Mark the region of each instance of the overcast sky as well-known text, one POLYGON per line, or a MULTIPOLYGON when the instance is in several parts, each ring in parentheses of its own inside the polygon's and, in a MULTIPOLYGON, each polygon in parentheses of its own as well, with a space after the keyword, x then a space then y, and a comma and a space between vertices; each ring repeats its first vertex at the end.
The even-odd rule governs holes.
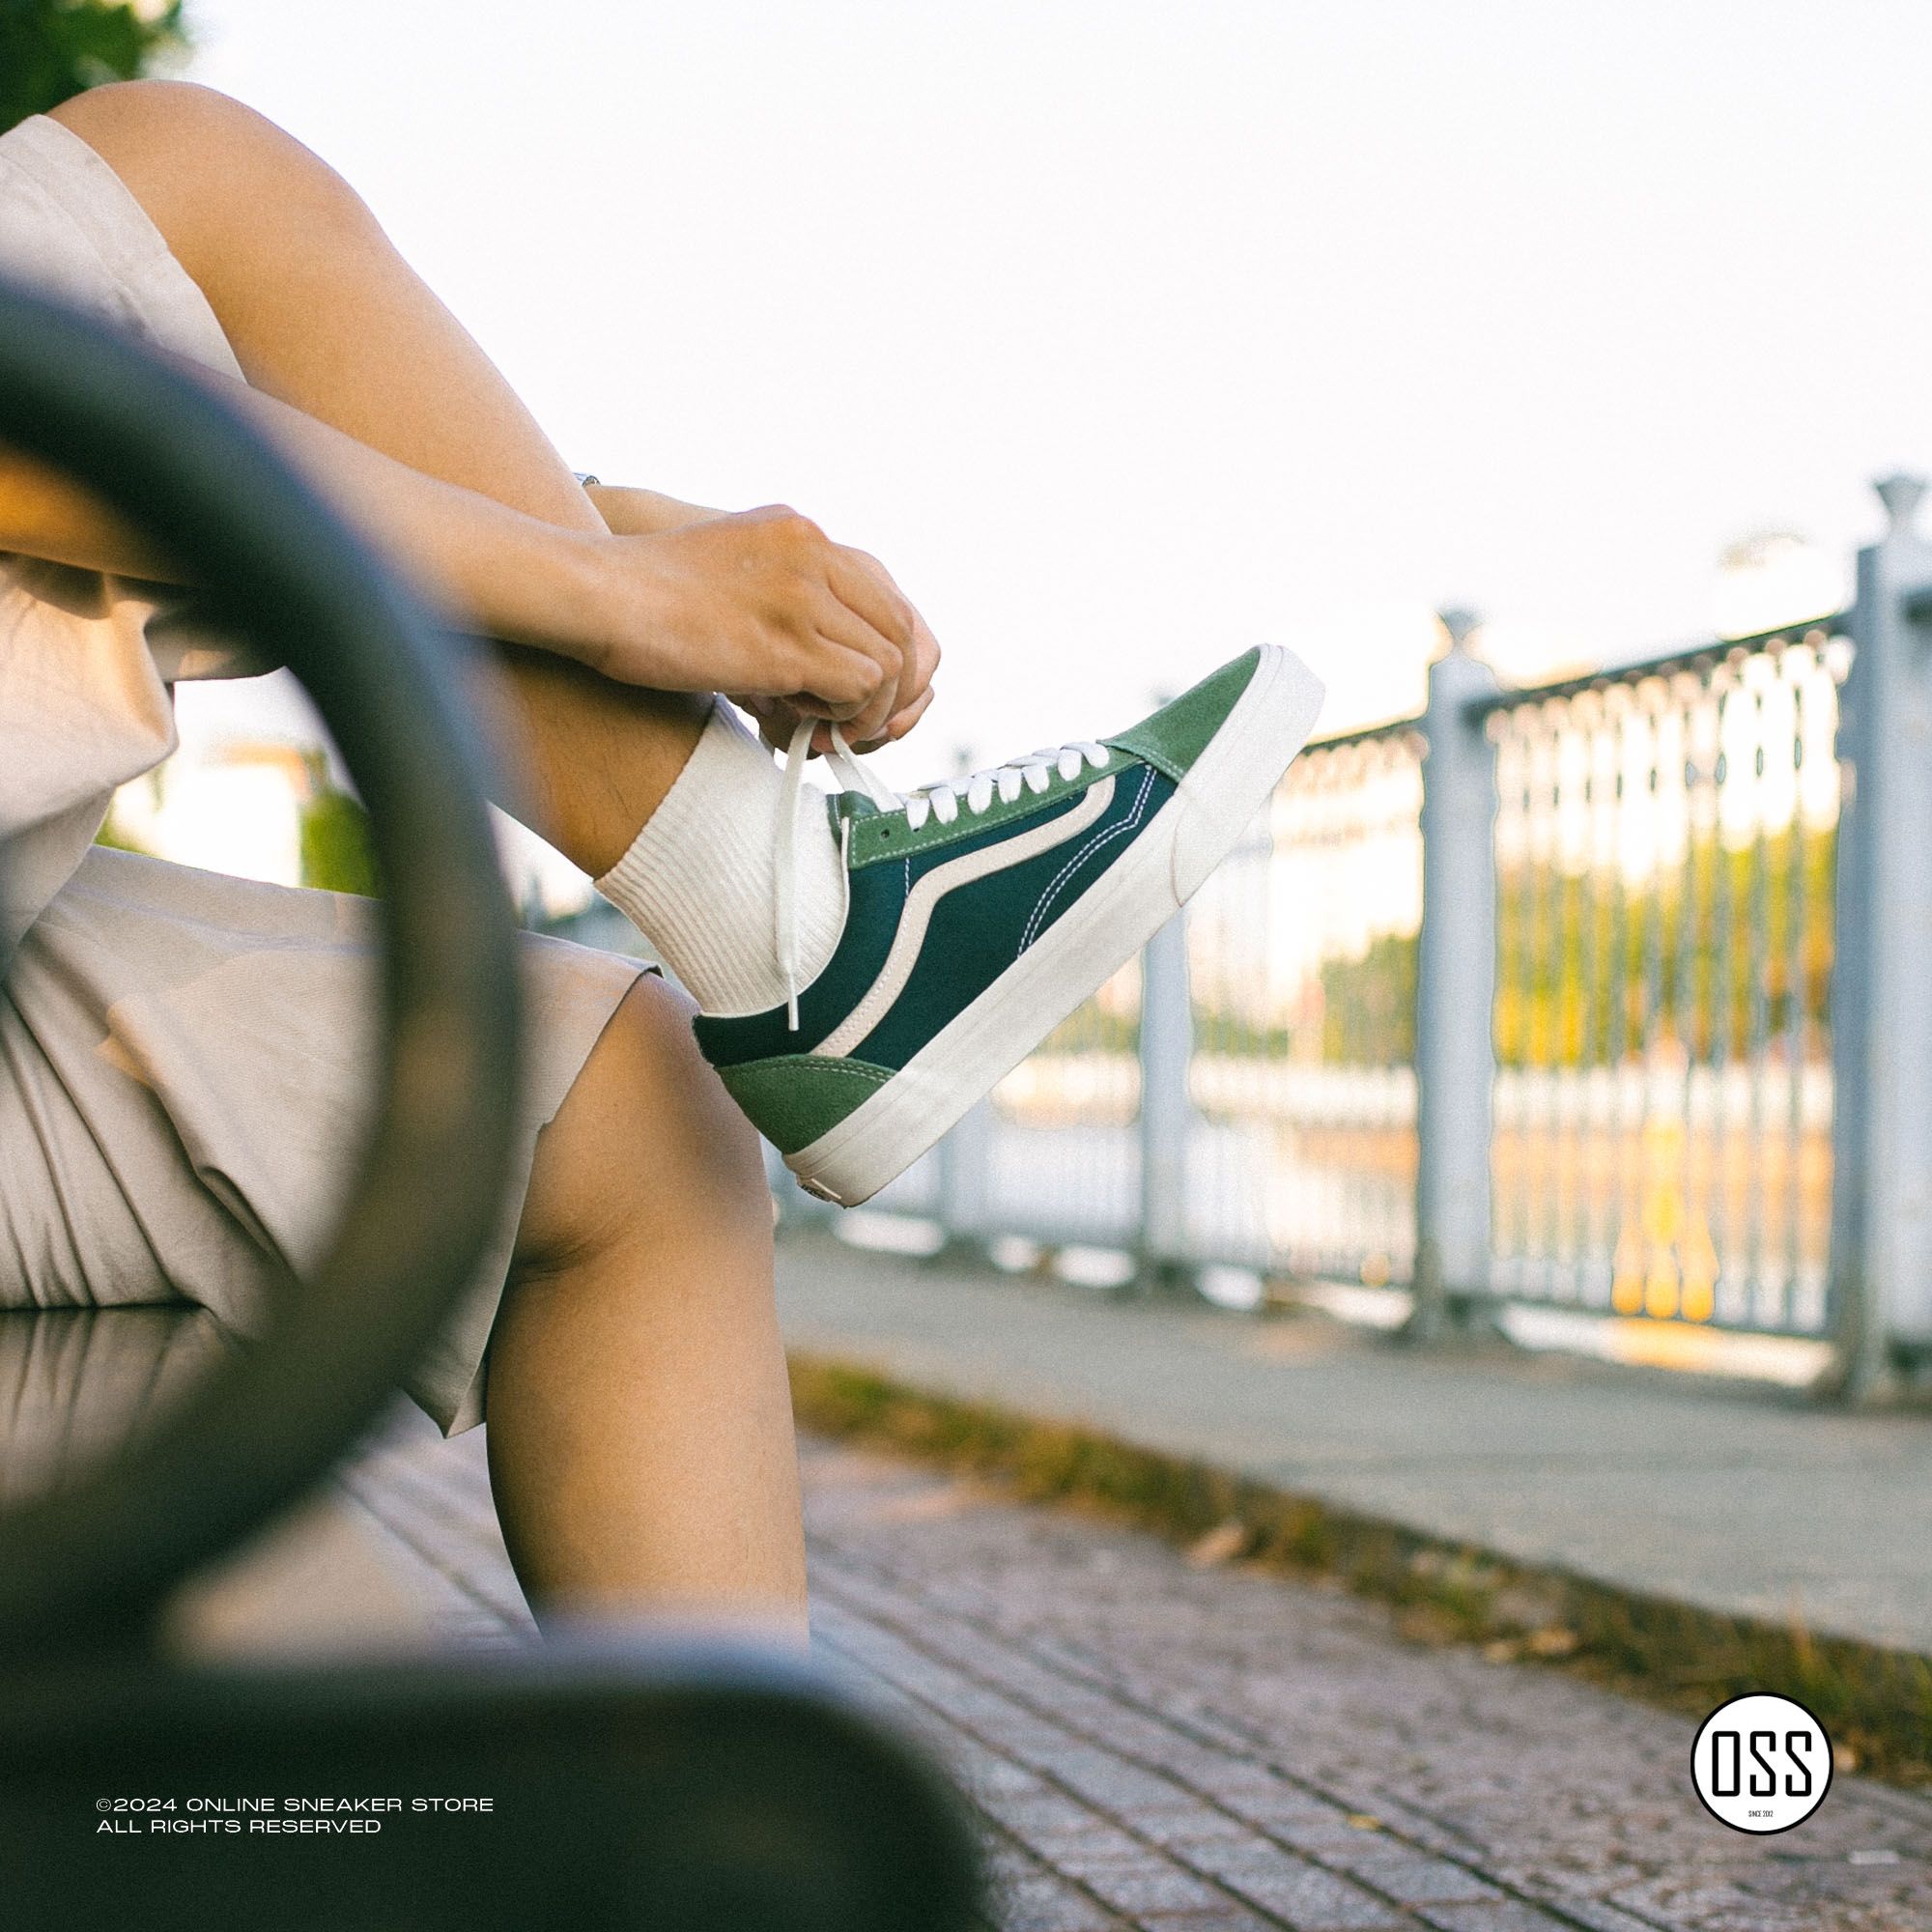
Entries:
POLYGON ((1872 474, 1932 461, 1927 214, 1932 9, 1921 0, 1691 0, 1589 8, 1530 0, 1350 0, 1350 5, 907 0, 190 0, 204 46, 191 71, 266 110, 341 167, 520 388, 576 467, 736 508, 781 497, 884 557, 948 646, 941 706, 892 767, 900 783, 948 770, 957 744, 990 754, 1107 729, 1259 639, 1292 643, 1331 679, 1333 725, 1406 709, 1417 693, 1433 606, 1475 603, 1510 668, 1637 654, 1710 631, 1718 553, 1751 531, 1793 529, 1838 554, 1873 531, 1872 474))

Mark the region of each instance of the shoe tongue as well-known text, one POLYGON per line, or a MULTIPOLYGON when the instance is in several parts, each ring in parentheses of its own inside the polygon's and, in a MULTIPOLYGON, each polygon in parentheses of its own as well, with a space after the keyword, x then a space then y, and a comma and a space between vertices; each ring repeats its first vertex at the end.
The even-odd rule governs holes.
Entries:
POLYGON ((855 822, 863 819, 884 815, 880 807, 861 790, 846 790, 827 795, 827 803, 831 812, 835 831, 840 821, 855 822))

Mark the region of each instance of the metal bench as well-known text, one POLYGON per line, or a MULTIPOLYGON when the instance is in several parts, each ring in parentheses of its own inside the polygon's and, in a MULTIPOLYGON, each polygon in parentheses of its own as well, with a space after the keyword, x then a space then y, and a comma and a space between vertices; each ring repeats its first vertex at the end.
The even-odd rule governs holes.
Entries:
MULTIPOLYGON (((19 1402, 0 1450, 0 1915, 10 1928, 121 1926, 394 1932, 395 1928, 662 1927, 681 1932, 941 1932, 972 1923, 979 1908, 972 1844, 952 1793, 926 1764, 810 1667, 737 1645, 663 1641, 586 1628, 528 1651, 327 1667, 184 1668, 158 1655, 156 1613, 181 1581, 311 1489, 371 1420, 469 1275, 495 1218, 506 1171, 517 1040, 512 923, 482 806, 481 757, 421 615, 380 564, 242 422, 128 342, 0 282, 0 440, 60 467, 151 534, 216 594, 224 622, 272 642, 313 696, 370 808, 385 877, 384 1048, 379 1118, 331 1251, 303 1282, 277 1281, 268 1332, 249 1346, 198 1348, 180 1387, 106 1455, 34 1469, 71 1438, 19 1402)), ((180 1354, 195 1316, 139 1310, 129 1330, 91 1317, 91 1335, 180 1354)))

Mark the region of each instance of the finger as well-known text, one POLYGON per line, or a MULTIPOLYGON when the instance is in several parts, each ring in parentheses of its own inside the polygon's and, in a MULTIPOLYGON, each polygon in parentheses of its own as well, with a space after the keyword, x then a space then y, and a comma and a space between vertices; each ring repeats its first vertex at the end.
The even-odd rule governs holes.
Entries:
POLYGON ((841 716, 849 741, 875 735, 899 706, 897 699, 903 652, 838 600, 827 597, 813 614, 819 638, 846 653, 866 656, 873 666, 872 678, 863 701, 841 716))
MULTIPOLYGON (((888 716, 895 715, 908 706, 929 681, 929 673, 925 668, 926 654, 922 641, 929 636, 915 611, 915 625, 912 639, 902 654, 896 687, 888 716)), ((929 655, 936 662, 936 646, 929 655)))
POLYGON ((854 730, 868 725, 877 707, 884 672, 874 657, 820 636, 800 652, 797 673, 803 682, 781 699, 797 719, 810 718, 838 724, 849 739, 854 730))
POLYGON ((787 750, 800 716, 784 700, 768 696, 734 697, 730 699, 752 717, 764 743, 773 750, 787 750))
POLYGON ((922 617, 918 622, 907 674, 901 677, 900 708, 908 706, 931 686, 941 659, 940 646, 922 617))
POLYGON ((912 645, 919 616, 877 559, 864 553, 834 545, 829 551, 827 582, 838 600, 903 652, 912 645))
POLYGON ((895 741, 904 737, 915 727, 932 704, 935 695, 934 689, 929 683, 912 702, 888 722, 887 736, 890 741, 895 741))
MULTIPOLYGON (((760 721, 760 736, 770 750, 790 754, 798 724, 810 712, 794 712, 791 703, 780 701, 780 714, 791 721, 781 728, 775 728, 764 721, 760 721)), ((808 744, 807 756, 813 757, 824 755, 831 750, 831 724, 822 722, 816 724, 808 744)))
POLYGON ((922 616, 900 590, 881 562, 867 553, 848 549, 843 553, 881 588, 890 593, 896 605, 901 606, 912 629, 904 648, 895 709, 909 705, 929 679, 932 668, 936 667, 939 653, 937 643, 922 616))
POLYGON ((934 694, 929 686, 909 705, 896 712, 889 721, 879 736, 861 744, 854 744, 853 749, 863 753, 869 753, 904 737, 914 728, 932 704, 934 694))

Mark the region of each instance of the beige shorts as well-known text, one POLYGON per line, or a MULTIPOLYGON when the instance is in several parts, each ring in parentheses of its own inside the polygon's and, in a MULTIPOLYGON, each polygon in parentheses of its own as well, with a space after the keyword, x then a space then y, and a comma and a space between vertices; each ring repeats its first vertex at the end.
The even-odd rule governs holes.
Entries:
MULTIPOLYGON (((0 1304, 47 1308, 172 1302, 198 1305, 242 1335, 261 1322, 267 1255, 301 1268, 316 1260, 332 1231, 372 1105, 379 990, 374 904, 357 898, 246 882, 97 847, 27 933, 0 996, 0 1304)), ((406 1388, 447 1433, 482 1420, 481 1372, 540 1129, 554 1116, 608 1022, 642 969, 637 961, 528 935, 521 949, 526 1024, 526 1093, 517 1125, 514 1171, 496 1237, 470 1290, 406 1388)))

